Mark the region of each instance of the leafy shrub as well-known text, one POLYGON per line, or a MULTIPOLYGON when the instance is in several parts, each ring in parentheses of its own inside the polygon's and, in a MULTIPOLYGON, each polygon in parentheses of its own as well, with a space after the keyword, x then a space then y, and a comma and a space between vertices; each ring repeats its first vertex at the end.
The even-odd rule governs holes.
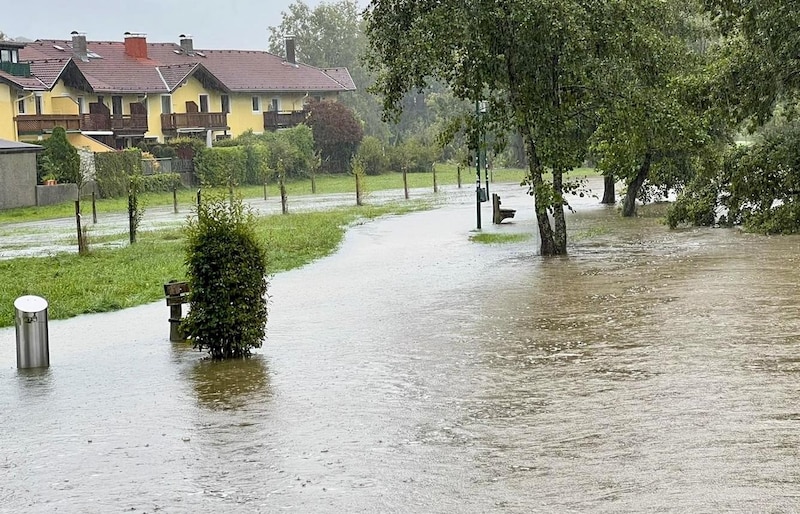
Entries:
POLYGON ((242 185, 245 177, 246 159, 245 150, 241 147, 205 148, 194 157, 195 172, 202 185, 214 187, 242 185))
POLYGON ((62 127, 55 127, 50 137, 42 142, 44 149, 40 157, 40 167, 39 179, 41 180, 44 175, 48 175, 60 182, 65 183, 72 183, 79 184, 81 180, 80 158, 77 149, 66 139, 66 130, 62 127))
POLYGON ((97 153, 95 158, 96 164, 96 174, 95 179, 97 183, 100 198, 113 198, 127 196, 130 185, 130 176, 141 175, 141 166, 142 154, 139 149, 129 149, 121 151, 97 153))
POLYGON ((161 173, 159 174, 143 176, 140 192, 168 192, 173 191, 173 189, 181 186, 180 174, 174 173, 161 173))
POLYGON ((359 161, 363 164, 366 175, 378 175, 388 171, 388 160, 383 147, 383 143, 377 138, 372 136, 368 136, 363 139, 356 155, 359 161))
POLYGON ((187 227, 186 259, 188 280, 191 290, 190 311, 184 323, 184 332, 198 350, 207 350, 213 359, 245 357, 262 345, 267 319, 267 300, 266 253, 256 238, 253 214, 245 209, 240 199, 225 200, 220 196, 209 195, 198 208, 196 217, 190 220, 187 227))
POLYGON ((322 168, 324 172, 333 173, 343 173, 348 171, 349 164, 364 136, 363 129, 360 122, 351 109, 340 102, 327 100, 309 102, 309 115, 306 123, 312 128, 314 144, 322 159, 322 168))

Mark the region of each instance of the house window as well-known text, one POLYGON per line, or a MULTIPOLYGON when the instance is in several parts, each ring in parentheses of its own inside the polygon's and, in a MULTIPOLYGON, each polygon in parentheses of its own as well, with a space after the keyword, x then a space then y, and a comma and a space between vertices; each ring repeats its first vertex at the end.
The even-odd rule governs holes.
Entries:
POLYGON ((204 94, 200 94, 202 95, 199 95, 199 108, 200 112, 204 113, 208 113, 209 111, 209 99, 208 95, 204 94))
POLYGON ((18 114, 25 114, 25 99, 24 95, 18 93, 17 98, 18 114))
POLYGON ((112 98, 112 116, 123 116, 123 101, 122 96, 113 95, 112 98))
POLYGON ((271 110, 277 113, 280 109, 280 102, 278 98, 273 98, 271 102, 271 110))
POLYGON ((162 114, 172 114, 172 100, 171 95, 161 95, 161 110, 162 114))
POLYGON ((35 112, 38 116, 43 114, 43 100, 42 95, 37 93, 34 98, 35 98, 35 112))
POLYGON ((259 112, 261 109, 261 98, 257 96, 253 96, 252 99, 252 108, 253 112, 259 112))
POLYGON ((11 62, 11 50, 9 49, 4 49, 0 50, 0 62, 11 62))
POLYGON ((226 113, 230 113, 230 99, 228 95, 221 95, 221 112, 226 113))
POLYGON ((85 109, 85 102, 84 97, 80 96, 79 95, 76 99, 77 103, 78 111, 79 114, 85 114, 86 110, 85 109))

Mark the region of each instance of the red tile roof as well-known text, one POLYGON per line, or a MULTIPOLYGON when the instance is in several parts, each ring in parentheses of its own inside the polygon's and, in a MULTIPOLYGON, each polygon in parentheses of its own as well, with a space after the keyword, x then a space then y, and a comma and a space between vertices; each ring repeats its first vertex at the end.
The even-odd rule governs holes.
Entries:
POLYGON ((228 92, 274 93, 279 92, 342 92, 356 89, 352 79, 344 67, 325 70, 302 64, 288 64, 282 57, 263 51, 216 50, 196 50, 188 55, 176 43, 147 43, 148 58, 134 58, 126 55, 124 42, 87 41, 88 61, 73 58, 72 42, 64 40, 37 40, 20 51, 20 60, 31 61, 32 72, 50 88, 71 58, 87 80, 92 90, 98 93, 166 93, 172 91, 192 74, 201 73, 217 87, 228 92))

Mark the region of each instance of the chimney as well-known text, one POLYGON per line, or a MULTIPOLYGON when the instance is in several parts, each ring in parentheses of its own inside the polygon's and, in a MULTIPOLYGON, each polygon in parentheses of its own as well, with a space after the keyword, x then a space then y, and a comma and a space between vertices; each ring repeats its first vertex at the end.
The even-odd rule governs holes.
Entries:
POLYGON ((180 45, 182 50, 184 54, 189 55, 194 55, 193 42, 191 35, 180 34, 180 45))
POLYGON ((146 35, 141 33, 135 33, 127 32, 124 34, 125 54, 131 57, 141 59, 148 59, 148 52, 147 48, 146 35))
POLYGON ((284 36, 285 43, 286 57, 286 61, 292 65, 296 64, 295 38, 295 36, 291 35, 284 36))
POLYGON ((80 33, 76 31, 71 31, 72 41, 72 45, 74 57, 84 62, 89 62, 88 55, 86 33, 80 33))

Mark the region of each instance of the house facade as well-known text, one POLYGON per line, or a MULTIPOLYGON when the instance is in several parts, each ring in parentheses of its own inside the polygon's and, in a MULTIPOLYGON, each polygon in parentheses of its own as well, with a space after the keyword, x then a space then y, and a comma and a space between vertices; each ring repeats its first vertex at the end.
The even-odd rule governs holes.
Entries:
POLYGON ((30 43, 0 42, 0 138, 29 142, 44 139, 57 126, 64 126, 73 145, 94 150, 134 146, 144 139, 162 141, 191 134, 216 139, 236 136, 250 129, 256 133, 297 125, 305 119, 305 105, 310 98, 331 99, 356 88, 346 68, 321 69, 295 62, 294 38, 286 38, 286 56, 279 56, 264 51, 210 50, 195 49, 193 38, 182 35, 177 43, 149 43, 143 34, 126 33, 122 41, 89 41, 84 34, 73 32, 70 40, 39 40, 30 43))

